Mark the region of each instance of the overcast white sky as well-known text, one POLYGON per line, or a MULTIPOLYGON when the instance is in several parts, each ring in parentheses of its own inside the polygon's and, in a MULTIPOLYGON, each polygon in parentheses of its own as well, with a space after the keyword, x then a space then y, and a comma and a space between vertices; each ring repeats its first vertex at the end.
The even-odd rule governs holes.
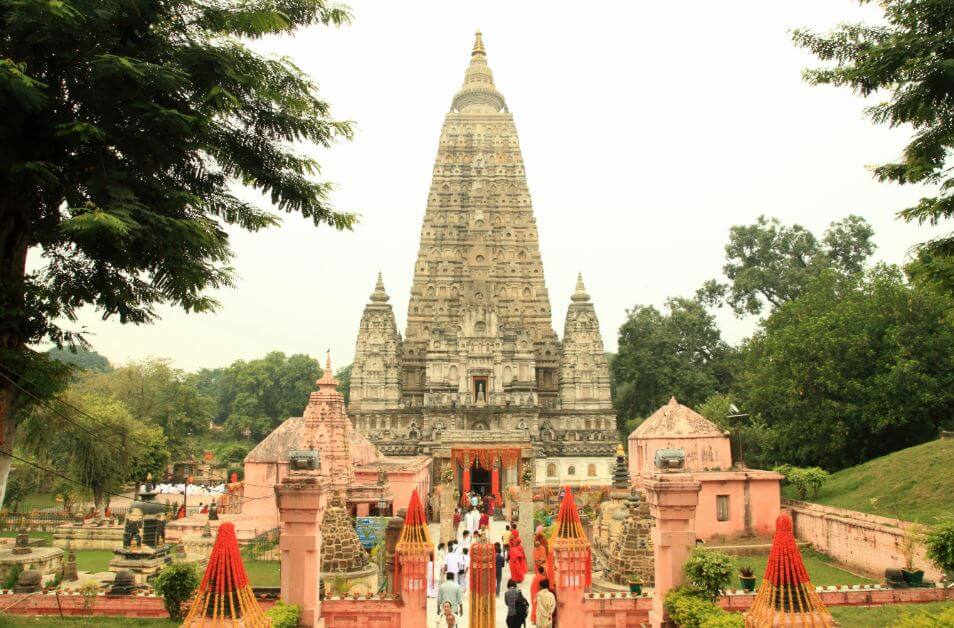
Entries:
MULTIPOLYGON (((792 45, 787 30, 801 25, 826 30, 841 22, 878 19, 878 9, 848 0, 697 2, 389 2, 354 0, 354 24, 340 29, 316 28, 255 45, 260 50, 288 56, 315 79, 336 116, 357 122, 355 141, 317 152, 325 178, 336 183, 335 206, 360 213, 363 219, 352 233, 337 233, 285 215, 283 227, 259 234, 234 233, 235 266, 241 278, 236 288, 216 294, 223 306, 215 315, 188 315, 166 308, 159 323, 142 327, 124 326, 85 311, 81 319, 95 348, 115 363, 150 356, 169 357, 180 368, 216 367, 276 350, 320 355, 329 347, 336 367, 351 362, 359 317, 381 269, 402 333, 423 214, 442 120, 464 76, 476 27, 483 31, 490 65, 517 123, 534 207, 556 330, 560 333, 577 272, 582 272, 597 309, 607 350, 613 350, 626 309, 640 303, 661 306, 667 296, 691 294, 704 280, 721 275, 728 229, 766 214, 822 232, 830 221, 858 212, 874 224, 879 259, 897 263, 930 231, 896 221, 894 212, 917 199, 919 190, 874 182, 865 166, 896 157, 909 132, 874 126, 861 116, 865 103, 846 89, 808 86, 799 74, 814 58, 792 45)), ((719 314, 726 338, 735 343, 750 332, 755 321, 719 314)))

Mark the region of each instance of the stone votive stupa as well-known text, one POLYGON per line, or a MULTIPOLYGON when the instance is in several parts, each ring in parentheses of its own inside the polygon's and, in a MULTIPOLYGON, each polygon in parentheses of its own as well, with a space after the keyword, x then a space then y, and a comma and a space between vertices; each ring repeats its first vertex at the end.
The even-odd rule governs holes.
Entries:
POLYGON ((377 591, 378 579, 378 567, 372 563, 357 534, 343 498, 340 494, 336 494, 326 509, 321 522, 322 540, 322 557, 321 578, 327 589, 334 582, 345 583, 349 590, 363 588, 371 592, 377 591))
POLYGON ((21 527, 18 533, 13 548, 8 546, 0 550, 0 578, 5 579, 18 565, 21 572, 35 571, 44 576, 59 572, 63 566, 63 550, 55 547, 32 546, 27 531, 21 527))
POLYGON ((171 562, 171 546, 165 542, 165 505, 153 501, 156 494, 148 484, 139 494, 139 499, 132 502, 127 514, 124 529, 122 546, 114 549, 115 557, 109 563, 109 571, 116 573, 126 569, 133 573, 137 584, 144 584, 166 564, 171 562))

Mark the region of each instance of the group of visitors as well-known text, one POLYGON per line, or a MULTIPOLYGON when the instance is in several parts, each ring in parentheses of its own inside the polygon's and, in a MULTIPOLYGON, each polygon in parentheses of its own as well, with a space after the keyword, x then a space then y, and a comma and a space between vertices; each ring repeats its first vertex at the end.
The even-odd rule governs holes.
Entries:
MULTIPOLYGON (((506 621, 508 628, 528 625, 530 621, 538 628, 550 628, 554 626, 556 600, 550 584, 553 580, 549 544, 541 526, 535 531, 533 553, 536 570, 530 588, 529 602, 518 586, 527 577, 528 559, 516 524, 506 524, 500 538, 493 543, 496 584, 496 595, 500 597, 502 583, 507 582, 503 593, 507 611, 506 621), (504 567, 510 565, 509 579, 504 580, 504 567)), ((455 523, 464 523, 462 530, 455 526, 455 536, 459 533, 458 540, 439 544, 428 565, 427 596, 437 598, 437 628, 460 625, 463 608, 464 596, 468 593, 471 545, 489 534, 489 517, 477 506, 473 506, 462 518, 459 508, 455 514, 455 523)))

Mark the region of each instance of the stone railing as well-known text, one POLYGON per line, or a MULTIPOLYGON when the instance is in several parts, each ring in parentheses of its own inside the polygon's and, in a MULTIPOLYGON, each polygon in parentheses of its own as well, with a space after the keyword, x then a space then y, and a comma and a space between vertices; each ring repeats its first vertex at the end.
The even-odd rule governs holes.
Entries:
MULTIPOLYGON (((781 506, 790 513, 796 539, 811 543, 815 549, 824 553, 854 569, 881 578, 887 568, 902 568, 905 562, 901 550, 904 522, 895 519, 806 502, 784 499, 781 506)), ((940 580, 942 573, 927 559, 924 546, 916 548, 914 560, 915 567, 925 571, 925 577, 934 580, 940 580)))

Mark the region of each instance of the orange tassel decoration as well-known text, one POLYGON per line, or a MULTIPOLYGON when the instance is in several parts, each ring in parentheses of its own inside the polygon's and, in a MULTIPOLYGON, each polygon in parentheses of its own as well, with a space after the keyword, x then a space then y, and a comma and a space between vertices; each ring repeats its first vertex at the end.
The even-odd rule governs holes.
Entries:
POLYGON ((241 558, 233 524, 226 521, 219 526, 215 543, 203 579, 182 627, 196 627, 243 626, 253 628, 270 626, 270 621, 264 614, 254 596, 241 558))
POLYGON ((833 618, 822 602, 811 583, 793 534, 792 521, 786 513, 776 519, 776 531, 763 580, 753 603, 745 617, 745 627, 750 628, 769 628, 775 626, 812 627, 826 628, 836 625, 833 618))

